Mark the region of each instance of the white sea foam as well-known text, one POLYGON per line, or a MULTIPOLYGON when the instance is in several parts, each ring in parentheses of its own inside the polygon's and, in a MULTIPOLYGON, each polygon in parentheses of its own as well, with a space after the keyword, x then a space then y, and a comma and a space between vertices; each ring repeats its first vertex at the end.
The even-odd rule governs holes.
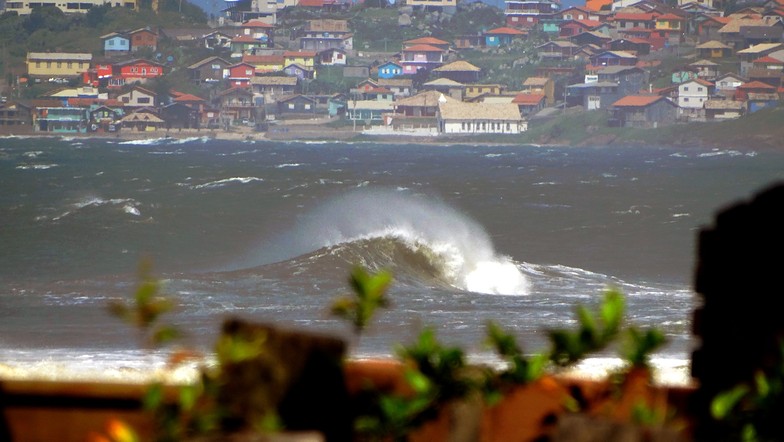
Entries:
POLYGON ((275 167, 279 169, 283 168, 294 167, 298 167, 302 165, 303 164, 297 163, 284 163, 286 164, 282 164, 275 166, 275 167))
POLYGON ((231 177, 233 178, 228 178, 214 181, 197 185, 192 185, 190 189, 208 189, 226 186, 227 185, 236 183, 243 184, 247 184, 253 182, 258 182, 265 181, 261 178, 255 177, 231 177))
POLYGON ((16 169, 23 170, 44 170, 60 166, 57 164, 24 164, 16 166, 16 169))
POLYGON ((162 137, 158 138, 152 138, 132 140, 124 141, 117 143, 123 145, 158 145, 163 144, 172 139, 169 137, 162 137))
POLYGON ((78 211, 86 208, 95 207, 110 206, 119 207, 124 213, 135 216, 140 216, 141 214, 139 209, 140 203, 134 199, 130 198, 122 198, 106 199, 96 196, 87 196, 76 202, 69 205, 70 209, 67 210, 56 216, 50 219, 53 221, 57 221, 78 212, 78 211))

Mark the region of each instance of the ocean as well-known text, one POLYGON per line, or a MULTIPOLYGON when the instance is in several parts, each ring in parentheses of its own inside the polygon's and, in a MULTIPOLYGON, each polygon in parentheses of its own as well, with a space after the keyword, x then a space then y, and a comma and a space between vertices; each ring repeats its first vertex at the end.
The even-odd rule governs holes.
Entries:
MULTIPOLYGON (((688 383, 690 354, 695 344, 690 321, 699 299, 692 290, 697 234, 722 208, 748 198, 784 176, 784 152, 678 147, 605 146, 565 147, 518 145, 224 141, 203 138, 130 141, 74 138, 7 138, 0 139, 0 377, 140 381, 162 370, 172 348, 146 350, 132 328, 108 313, 109 302, 131 299, 138 281, 137 268, 146 260, 176 308, 161 320, 185 332, 178 344, 210 354, 224 320, 233 317, 346 338, 351 357, 394 357, 397 346, 412 342, 423 328, 432 327, 443 344, 461 346, 472 361, 493 363, 495 357, 485 344, 486 324, 491 320, 515 335, 526 353, 546 350, 548 329, 575 327, 575 306, 597 306, 605 289, 615 287, 626 295, 628 325, 663 330, 669 342, 652 359, 663 382, 688 383), (349 293, 348 274, 355 265, 394 273, 390 308, 381 311, 360 339, 352 338, 350 325, 328 314, 332 301, 349 293)), ((591 356, 580 368, 585 373, 601 373, 618 363, 615 348, 591 356)))

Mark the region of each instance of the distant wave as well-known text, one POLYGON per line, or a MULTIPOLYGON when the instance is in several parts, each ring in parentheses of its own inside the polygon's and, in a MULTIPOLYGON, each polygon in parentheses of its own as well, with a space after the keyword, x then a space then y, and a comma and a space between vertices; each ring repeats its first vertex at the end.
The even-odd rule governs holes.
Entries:
MULTIPOLYGON (((132 198, 124 198, 106 199, 93 196, 86 197, 74 203, 69 205, 69 209, 50 219, 53 221, 57 221, 74 214, 86 208, 108 206, 117 207, 124 213, 135 216, 140 216, 141 213, 139 209, 140 203, 132 198)), ((44 218, 38 217, 39 220, 44 218)))
POLYGON ((207 189, 221 187, 234 183, 245 184, 253 182, 258 182, 265 181, 261 178, 255 177, 231 177, 233 178, 228 178, 190 186, 191 189, 207 189))
POLYGON ((455 209, 436 199, 413 195, 402 191, 363 187, 326 202, 298 222, 292 231, 260 247, 258 252, 237 266, 247 268, 306 256, 310 262, 329 255, 374 269, 393 267, 404 275, 429 278, 430 282, 447 284, 458 289, 481 293, 509 295, 525 295, 529 293, 529 281, 511 258, 497 254, 489 236, 479 224, 455 209))
POLYGON ((16 169, 23 170, 44 170, 60 166, 57 164, 22 164, 16 166, 16 169))

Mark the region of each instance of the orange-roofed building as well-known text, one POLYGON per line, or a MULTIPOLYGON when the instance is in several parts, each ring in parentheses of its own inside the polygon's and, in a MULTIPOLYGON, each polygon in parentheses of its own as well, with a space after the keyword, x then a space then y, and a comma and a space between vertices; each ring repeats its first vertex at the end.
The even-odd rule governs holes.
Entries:
POLYGON ((415 74, 418 71, 423 69, 429 71, 438 67, 444 63, 445 50, 438 47, 426 44, 417 44, 412 46, 404 48, 401 52, 401 58, 400 63, 403 67, 403 73, 407 75, 415 74))
POLYGON ((421 45, 427 45, 439 48, 445 51, 449 49, 449 42, 433 37, 427 36, 405 41, 403 44, 403 49, 407 49, 414 46, 421 45))
POLYGON ((586 0, 585 8, 589 10, 594 11, 610 10, 612 6, 613 0, 586 0))
POLYGON ((540 111, 545 107, 545 95, 540 93, 518 93, 511 102, 517 104, 522 116, 530 115, 540 111))
POLYGON ((629 95, 620 99, 612 104, 612 117, 609 124, 621 127, 652 128, 668 125, 675 123, 677 116, 677 105, 665 97, 660 95, 629 95))
POLYGON ((740 101, 744 101, 749 98, 749 94, 769 94, 777 92, 777 88, 766 83, 759 81, 751 81, 738 86, 735 91, 735 99, 740 101))

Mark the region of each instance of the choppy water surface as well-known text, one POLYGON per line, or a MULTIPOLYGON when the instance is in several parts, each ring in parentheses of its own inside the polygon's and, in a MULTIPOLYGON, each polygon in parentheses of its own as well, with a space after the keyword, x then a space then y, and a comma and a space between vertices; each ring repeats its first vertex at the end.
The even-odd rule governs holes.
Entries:
POLYGON ((444 342, 461 345, 477 359, 489 357, 482 345, 486 321, 492 319, 515 333, 525 350, 543 349, 547 328, 573 326, 575 304, 596 304, 605 286, 619 287, 627 296, 629 320, 642 327, 655 326, 664 330, 671 342, 658 356, 662 365, 685 366, 691 349, 690 322, 696 300, 691 288, 696 236, 700 227, 711 223, 715 212, 783 178, 784 155, 772 152, 628 147, 567 148, 520 146, 225 142, 204 139, 127 142, 88 140, 7 138, 0 140, 0 364, 15 372, 89 368, 99 373, 132 373, 148 362, 131 330, 106 313, 107 302, 132 295, 138 262, 148 256, 178 307, 169 320, 188 332, 187 343, 209 350, 222 320, 230 315, 348 337, 349 327, 326 314, 331 300, 348 292, 347 275, 353 264, 394 271, 393 307, 381 314, 370 333, 352 347, 353 356, 391 355, 395 344, 410 341, 424 326, 432 326, 444 342))

